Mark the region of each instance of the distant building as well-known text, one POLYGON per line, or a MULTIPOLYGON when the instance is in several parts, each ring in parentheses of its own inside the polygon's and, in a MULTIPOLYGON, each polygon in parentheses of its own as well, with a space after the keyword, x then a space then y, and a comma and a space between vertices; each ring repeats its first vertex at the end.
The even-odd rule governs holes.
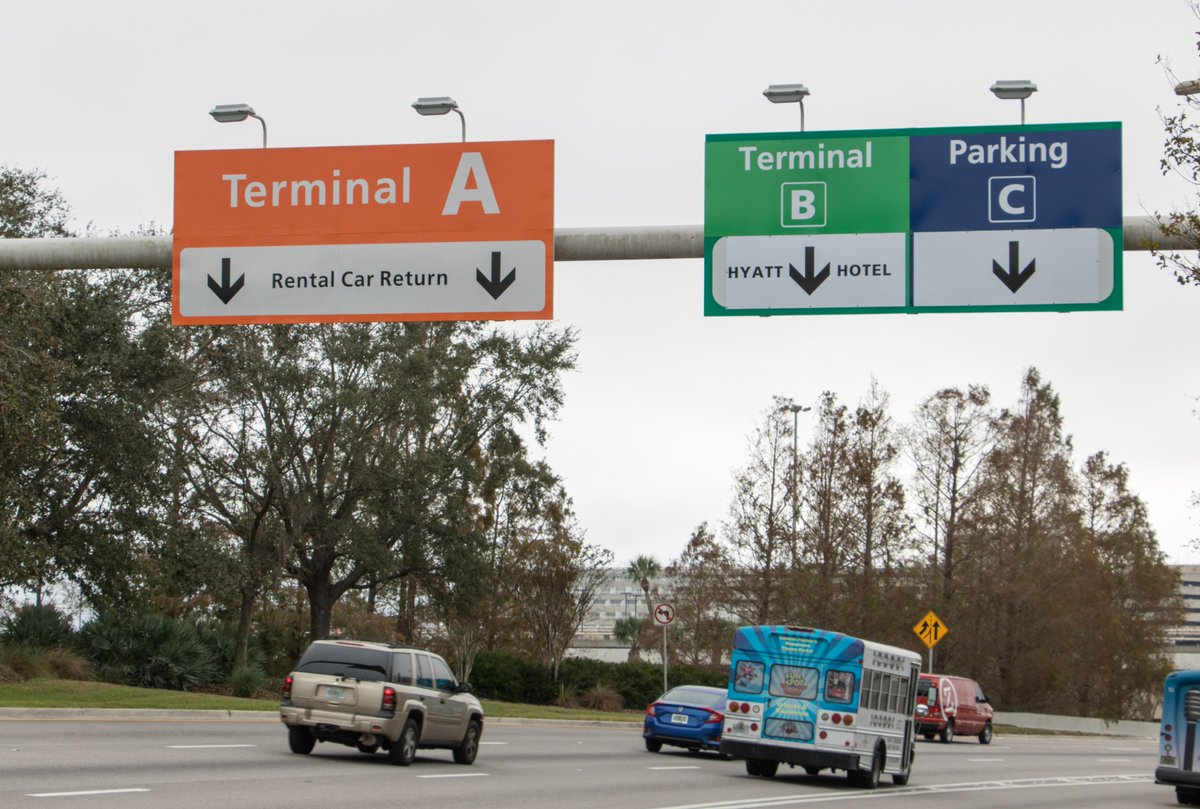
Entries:
POLYGON ((1183 624, 1170 630, 1169 635, 1172 645, 1174 664, 1175 669, 1200 669, 1200 565, 1181 565, 1177 567, 1181 578, 1179 594, 1184 604, 1185 614, 1183 624))
MULTIPOLYGON (((640 584, 631 580, 624 569, 611 569, 604 583, 597 590, 591 609, 577 631, 567 652, 567 657, 583 657, 610 662, 624 662, 628 659, 629 645, 617 642, 613 635, 616 620, 627 617, 646 617, 654 604, 647 606, 645 596, 640 584)), ((668 600, 672 582, 669 577, 661 576, 650 581, 651 599, 657 603, 657 599, 668 600)), ((658 659, 653 650, 643 650, 642 659, 649 661, 658 659)))

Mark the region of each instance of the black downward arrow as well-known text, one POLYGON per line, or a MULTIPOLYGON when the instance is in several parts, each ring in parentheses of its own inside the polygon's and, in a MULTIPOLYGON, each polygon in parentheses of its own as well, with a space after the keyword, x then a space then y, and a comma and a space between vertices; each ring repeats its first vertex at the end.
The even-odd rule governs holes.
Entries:
POLYGON ((244 274, 231 284, 230 280, 231 274, 231 258, 222 258, 222 278, 219 284, 211 275, 207 276, 208 286, 218 297, 226 306, 244 285, 244 274))
POLYGON ((810 297, 816 290, 830 275, 829 263, 818 273, 814 273, 815 267, 815 248, 808 245, 805 249, 805 271, 802 275, 793 265, 789 263, 789 275, 810 297))
POLYGON ((1021 287, 1035 272, 1035 260, 1031 260, 1023 271, 1019 271, 1019 241, 1009 241, 1009 267, 1006 271, 998 262, 993 261, 993 273, 1015 294, 1021 287))
POLYGON ((497 251, 491 253, 491 271, 490 278, 477 268, 477 281, 494 299, 498 299, 512 284, 517 276, 515 267, 501 280, 501 253, 497 251))

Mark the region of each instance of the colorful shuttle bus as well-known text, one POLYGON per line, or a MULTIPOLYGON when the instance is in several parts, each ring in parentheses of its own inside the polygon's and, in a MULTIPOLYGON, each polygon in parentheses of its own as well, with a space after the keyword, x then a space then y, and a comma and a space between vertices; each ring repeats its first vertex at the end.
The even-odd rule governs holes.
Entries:
POLYGON ((774 777, 780 763, 801 767, 811 776, 824 769, 845 770, 852 783, 871 789, 877 787, 882 773, 890 774, 894 784, 902 785, 908 782, 914 753, 914 710, 921 657, 914 652, 820 629, 780 626, 751 626, 735 631, 726 711, 720 753, 744 760, 748 774, 774 777))
POLYGON ((1200 720, 1200 670, 1174 671, 1165 678, 1157 767, 1155 771, 1155 782, 1175 787, 1177 803, 1184 805, 1200 805, 1200 745, 1197 738, 1197 725, 1200 720))

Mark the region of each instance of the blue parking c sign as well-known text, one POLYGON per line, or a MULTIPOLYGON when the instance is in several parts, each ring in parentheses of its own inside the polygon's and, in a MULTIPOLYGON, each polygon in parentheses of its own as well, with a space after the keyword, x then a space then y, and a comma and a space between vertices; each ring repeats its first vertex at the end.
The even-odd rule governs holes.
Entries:
POLYGON ((911 175, 910 196, 912 231, 944 231, 1121 227, 1120 128, 1073 128, 1027 126, 981 132, 914 135, 910 143, 911 175))

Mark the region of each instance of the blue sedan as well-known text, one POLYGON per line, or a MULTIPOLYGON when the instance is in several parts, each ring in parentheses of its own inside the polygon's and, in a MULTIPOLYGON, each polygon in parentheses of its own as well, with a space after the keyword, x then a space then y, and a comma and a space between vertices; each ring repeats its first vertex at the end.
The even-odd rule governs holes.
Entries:
POLYGON ((726 697, 726 689, 703 686, 686 685, 673 688, 647 707, 644 722, 643 735, 647 751, 658 752, 665 745, 687 748, 694 753, 700 750, 718 750, 723 726, 726 697))

